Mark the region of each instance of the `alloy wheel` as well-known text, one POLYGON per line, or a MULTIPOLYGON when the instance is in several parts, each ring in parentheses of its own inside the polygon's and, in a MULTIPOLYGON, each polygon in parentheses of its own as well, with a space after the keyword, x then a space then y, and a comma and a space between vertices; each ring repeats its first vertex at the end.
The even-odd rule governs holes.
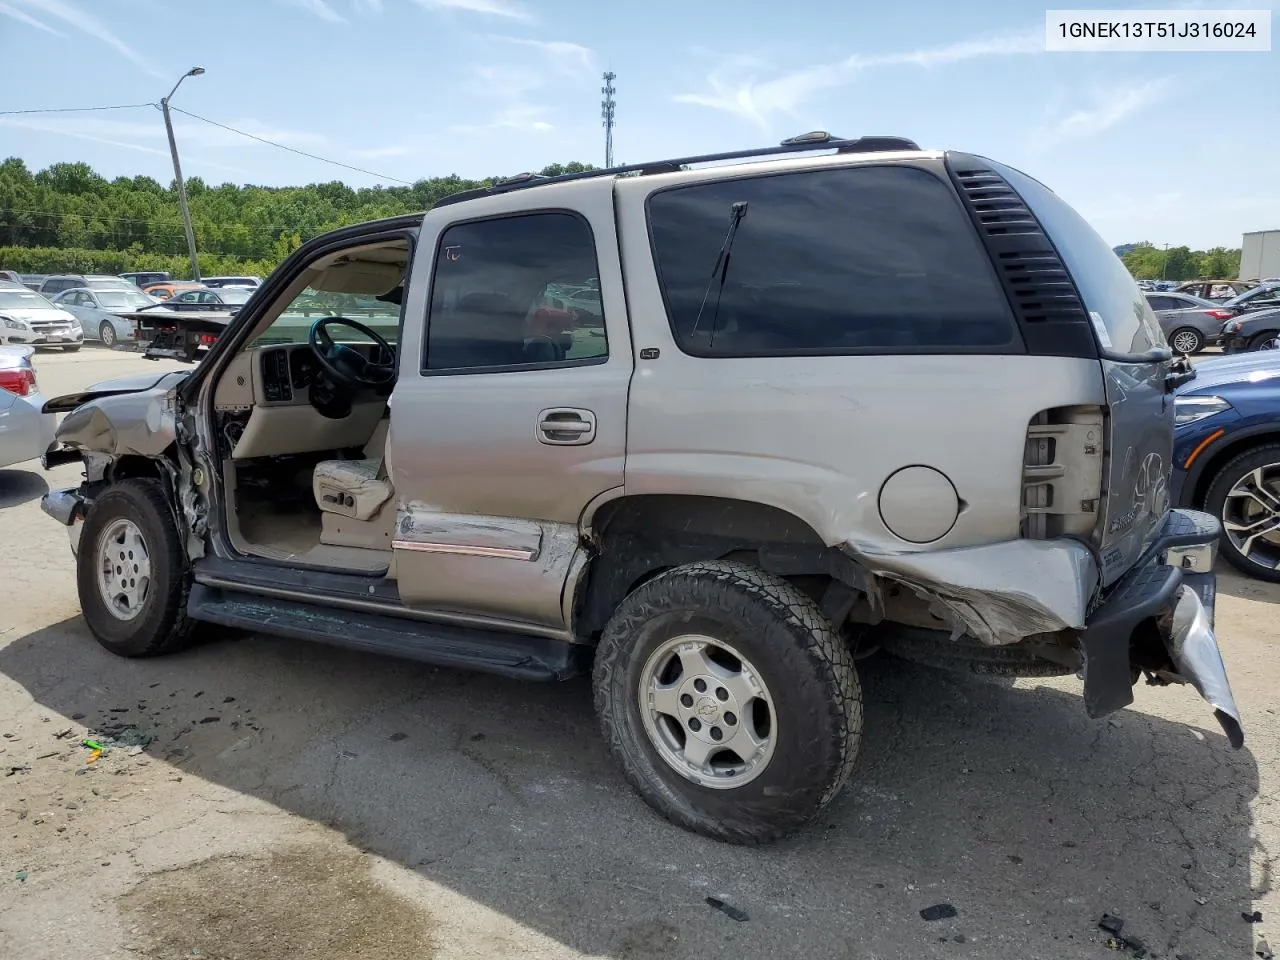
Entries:
POLYGON ((104 321, 100 327, 100 337, 105 347, 112 347, 115 345, 117 338, 115 330, 109 321, 104 321))
POLYGON ((1195 331, 1187 330, 1180 330, 1174 334, 1171 344, 1176 352, 1186 355, 1192 354, 1198 351, 1201 345, 1201 339, 1195 331))
POLYGON ((1222 509, 1222 519, 1224 531, 1236 550, 1250 562, 1266 569, 1280 569, 1280 463, 1258 467, 1246 473, 1235 482, 1225 496, 1222 509))
POLYGON ((99 539, 97 555, 98 587, 106 607, 116 618, 126 621, 133 620, 142 611, 149 593, 151 578, 150 556, 140 528, 132 521, 121 517, 106 527, 99 539))
POLYGON ((702 635, 682 635, 663 642, 650 656, 641 671, 638 692, 640 711, 648 738, 662 759, 683 777, 708 788, 725 789, 739 788, 762 774, 772 757, 777 739, 775 704, 758 670, 736 650, 725 642, 702 635))

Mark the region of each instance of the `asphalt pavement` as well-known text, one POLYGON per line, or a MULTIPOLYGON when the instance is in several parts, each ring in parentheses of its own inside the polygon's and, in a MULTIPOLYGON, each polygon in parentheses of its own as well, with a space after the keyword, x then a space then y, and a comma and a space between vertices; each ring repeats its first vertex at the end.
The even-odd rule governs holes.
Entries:
MULTIPOLYGON (((600 741, 586 683, 526 684, 233 631, 211 631, 207 642, 179 656, 143 661, 115 659, 91 640, 79 616, 72 559, 64 532, 38 509, 46 488, 75 484, 79 467, 0 469, 1 564, 7 613, 0 617, 0 826, 0 957, 38 960, 206 957, 232 960, 446 958, 972 958, 1011 960, 1132 956, 1249 958, 1260 935, 1280 946, 1280 900, 1273 888, 1277 777, 1276 655, 1280 588, 1221 572, 1217 627, 1246 730, 1245 749, 1234 752, 1192 688, 1137 688, 1134 706, 1102 722, 1085 717, 1077 679, 979 682, 880 657, 861 663, 867 723, 854 781, 817 824, 790 840, 754 850, 728 846, 685 833, 654 816, 623 782, 600 741), (1118 954, 1097 925, 1105 913, 1124 919, 1118 954), (945 903, 956 915, 927 921, 920 912, 945 903), (109 748, 92 763, 86 736, 109 748), (740 912, 739 919, 708 904, 709 896, 740 912)), ((35 363, 47 397, 109 377, 173 368, 89 346, 76 355, 39 354, 35 363)))

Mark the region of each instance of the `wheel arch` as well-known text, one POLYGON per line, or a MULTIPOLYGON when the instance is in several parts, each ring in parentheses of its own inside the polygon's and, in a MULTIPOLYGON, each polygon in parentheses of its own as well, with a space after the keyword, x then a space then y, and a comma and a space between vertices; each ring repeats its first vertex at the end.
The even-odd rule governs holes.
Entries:
POLYGON ((586 536, 595 551, 577 584, 573 631, 583 640, 595 640, 621 599, 643 584, 671 568, 694 562, 739 559, 784 577, 833 577, 851 585, 865 582, 863 573, 842 551, 827 545, 809 523, 780 508, 748 500, 697 495, 646 494, 613 498, 595 510, 586 536))
POLYGON ((1264 425, 1232 436, 1220 449, 1214 449, 1210 455, 1195 463, 1190 478, 1191 496, 1183 495, 1184 505, 1198 509, 1202 508, 1214 479, 1226 464, 1237 457, 1256 447, 1280 442, 1280 426, 1264 425))

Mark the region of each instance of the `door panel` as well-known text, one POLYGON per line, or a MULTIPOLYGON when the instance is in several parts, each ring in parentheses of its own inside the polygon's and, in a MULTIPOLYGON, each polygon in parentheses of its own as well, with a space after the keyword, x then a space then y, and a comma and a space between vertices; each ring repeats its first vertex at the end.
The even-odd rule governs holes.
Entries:
MULTIPOLYGON (((576 185, 570 193, 553 186, 537 190, 556 214, 571 213, 590 227, 586 250, 595 254, 604 328, 582 318, 573 335, 555 327, 569 323, 562 299, 524 294, 547 287, 537 265, 522 267, 514 281, 496 260, 491 290, 483 289, 491 274, 476 266, 459 287, 469 257, 504 258, 502 243, 486 244, 485 231, 451 231, 463 214, 448 206, 427 216, 416 256, 415 276, 433 281, 414 285, 407 306, 400 375, 392 399, 389 469, 397 493, 396 572, 402 602, 413 607, 489 615, 556 628, 566 627, 565 580, 582 561, 577 524, 589 500, 622 484, 632 359, 612 216, 612 185, 607 182, 576 185), (501 364, 477 368, 487 349, 471 336, 489 336, 495 323, 527 332, 526 353, 494 351, 501 364), (500 302, 515 306, 500 314, 465 306, 500 302)), ((530 200, 518 192, 467 204, 467 220, 527 212, 530 200)))

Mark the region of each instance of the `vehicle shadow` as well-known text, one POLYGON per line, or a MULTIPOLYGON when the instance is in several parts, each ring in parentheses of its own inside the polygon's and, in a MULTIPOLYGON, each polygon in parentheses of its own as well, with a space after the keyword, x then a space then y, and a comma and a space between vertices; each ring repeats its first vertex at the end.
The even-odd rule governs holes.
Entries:
POLYGON ((0 470, 0 508, 12 507, 42 497, 50 489, 42 474, 26 470, 9 468, 0 470))
POLYGON ((1224 562, 1220 562, 1216 567, 1217 581, 1217 589, 1219 593, 1238 598, 1273 603, 1280 603, 1280 583, 1275 583, 1247 576, 1224 562))
MULTIPOLYGON (((1258 792, 1258 766, 1248 749, 1232 753, 1205 711, 1204 731, 1128 710, 1107 721, 1088 721, 1076 694, 1049 686, 983 684, 880 657, 864 663, 865 739, 853 782, 818 823, 792 839, 762 848, 733 847, 688 834, 653 815, 621 779, 600 740, 585 680, 556 685, 525 684, 290 641, 231 634, 178 656, 146 661, 119 660, 97 647, 77 617, 19 638, 0 649, 0 668, 46 708, 90 725, 125 721, 157 739, 146 748, 152 758, 343 832, 353 842, 583 954, 617 958, 739 956, 1076 958, 1099 948, 1098 919, 1108 911, 1160 956, 1242 956, 1251 952, 1251 929, 1239 916, 1271 883, 1251 887, 1251 800, 1258 792), (955 905, 957 918, 925 923, 918 911, 939 902, 955 905), (748 913, 738 924, 705 904, 711 895, 748 913)), ((1195 697, 1187 687, 1160 696, 1195 697)))

